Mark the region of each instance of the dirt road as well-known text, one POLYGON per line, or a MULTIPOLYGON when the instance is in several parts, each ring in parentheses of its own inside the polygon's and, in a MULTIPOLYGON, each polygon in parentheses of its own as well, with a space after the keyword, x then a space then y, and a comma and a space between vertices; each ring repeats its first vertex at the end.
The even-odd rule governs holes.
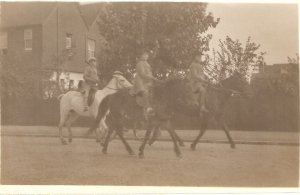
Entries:
MULTIPOLYGON (((62 146, 57 138, 49 137, 28 137, 2 136, 2 160, 1 164, 2 184, 61 184, 106 185, 144 185, 173 186, 220 186, 243 187, 273 187, 298 186, 299 151, 298 146, 268 145, 237 145, 237 149, 230 149, 227 144, 200 143, 195 151, 191 151, 188 147, 182 148, 183 158, 178 160, 174 155, 172 143, 160 141, 151 146, 147 146, 145 152, 145 159, 140 159, 136 156, 129 156, 118 139, 111 142, 107 156, 101 153, 101 147, 92 139, 85 139, 75 138, 71 144, 62 146)), ((136 152, 140 143, 136 141, 128 141, 136 152)))

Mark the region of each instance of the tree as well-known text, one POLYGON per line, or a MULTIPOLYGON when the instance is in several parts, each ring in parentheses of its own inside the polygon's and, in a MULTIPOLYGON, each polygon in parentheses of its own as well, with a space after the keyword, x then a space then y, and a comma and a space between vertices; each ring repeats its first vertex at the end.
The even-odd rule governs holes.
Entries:
POLYGON ((293 57, 289 57, 288 55, 287 59, 288 57, 288 63, 291 64, 299 64, 299 54, 297 53, 295 58, 293 57))
POLYGON ((108 74, 117 69, 134 69, 137 56, 144 50, 152 51, 151 56, 151 61, 154 66, 155 71, 159 77, 163 77, 173 69, 186 69, 196 51, 208 51, 209 42, 212 36, 202 34, 210 28, 215 28, 220 20, 213 17, 212 13, 206 13, 206 3, 169 3, 112 3, 106 4, 105 11, 103 11, 98 22, 101 35, 104 36, 108 43, 107 48, 104 55, 107 55, 107 60, 99 63, 104 64, 104 71, 108 74))
POLYGON ((228 36, 227 36, 225 40, 219 40, 219 50, 213 50, 213 56, 211 60, 209 60, 213 62, 208 66, 209 74, 214 80, 219 81, 224 79, 231 75, 235 72, 239 72, 243 76, 249 81, 251 79, 251 75, 254 69, 259 67, 265 65, 264 58, 265 52, 259 52, 260 45, 256 43, 251 41, 251 37, 248 37, 244 47, 238 39, 234 40, 228 36))
POLYGON ((41 85, 41 80, 44 78, 49 78, 51 73, 43 68, 44 67, 38 66, 41 64, 33 63, 24 63, 28 60, 20 60, 22 59, 19 54, 15 53, 7 56, 2 55, 0 60, 1 66, 1 72, 0 87, 1 85, 0 91, 3 96, 10 97, 20 97, 24 98, 41 97, 40 89, 41 85))

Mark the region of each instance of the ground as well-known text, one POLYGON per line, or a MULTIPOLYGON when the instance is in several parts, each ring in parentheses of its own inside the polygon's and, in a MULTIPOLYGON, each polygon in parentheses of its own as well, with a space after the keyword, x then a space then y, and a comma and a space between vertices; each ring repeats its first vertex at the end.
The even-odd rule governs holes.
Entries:
MULTIPOLYGON (((299 163, 299 151, 297 145, 270 145, 238 144, 236 149, 231 149, 228 144, 218 143, 199 143, 195 152, 191 151, 187 142, 186 147, 181 148, 183 156, 180 160, 174 155, 172 142, 166 141, 160 141, 151 146, 146 147, 144 159, 140 159, 136 156, 129 156, 119 140, 115 140, 110 143, 107 156, 101 153, 101 147, 93 139, 75 138, 70 145, 61 145, 57 137, 22 136, 2 135, 1 183, 6 184, 55 184, 102 185, 177 186, 208 186, 241 187, 298 187, 299 163)), ((137 152, 140 142, 133 140, 129 140, 130 146, 137 152)))

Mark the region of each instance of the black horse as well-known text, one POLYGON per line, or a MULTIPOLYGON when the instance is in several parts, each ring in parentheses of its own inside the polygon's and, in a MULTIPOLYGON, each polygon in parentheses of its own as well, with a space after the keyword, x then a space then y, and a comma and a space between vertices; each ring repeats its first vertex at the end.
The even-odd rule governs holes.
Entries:
MULTIPOLYGON (((147 119, 146 126, 146 134, 142 144, 139 149, 139 156, 144 157, 144 149, 151 136, 151 133, 154 131, 150 144, 154 142, 156 138, 156 129, 164 127, 169 133, 173 142, 176 155, 180 157, 181 155, 178 145, 183 145, 183 142, 177 134, 172 124, 174 120, 174 114, 179 113, 193 117, 199 117, 199 126, 201 131, 190 147, 194 150, 199 140, 206 130, 209 119, 213 117, 218 121, 224 131, 233 149, 235 145, 231 137, 224 118, 225 111, 224 108, 229 99, 235 94, 242 94, 248 86, 247 82, 238 74, 234 74, 234 75, 224 80, 218 85, 212 86, 208 86, 207 103, 208 113, 201 113, 199 107, 192 107, 187 104, 189 97, 187 81, 176 78, 170 79, 162 84, 156 85, 153 91, 153 105, 155 112, 154 116, 147 119)), ((106 154, 110 136, 114 130, 115 131, 125 146, 129 154, 133 154, 133 151, 123 136, 123 126, 122 121, 125 116, 137 121, 145 120, 143 108, 136 103, 136 98, 130 95, 128 90, 125 89, 106 97, 102 102, 100 106, 96 123, 99 123, 109 109, 109 111, 106 120, 109 130, 103 148, 102 152, 106 154)))

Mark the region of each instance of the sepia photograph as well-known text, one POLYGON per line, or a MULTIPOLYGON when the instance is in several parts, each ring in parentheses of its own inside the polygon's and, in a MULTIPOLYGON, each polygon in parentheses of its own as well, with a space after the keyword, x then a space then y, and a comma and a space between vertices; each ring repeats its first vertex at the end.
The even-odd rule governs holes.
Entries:
POLYGON ((299 188, 299 27, 297 2, 269 3, 192 1, 188 2, 106 1, 79 1, 75 2, 53 1, 0 1, 0 76, 1 114, 1 185, 139 186, 173 187, 276 188, 299 188))

